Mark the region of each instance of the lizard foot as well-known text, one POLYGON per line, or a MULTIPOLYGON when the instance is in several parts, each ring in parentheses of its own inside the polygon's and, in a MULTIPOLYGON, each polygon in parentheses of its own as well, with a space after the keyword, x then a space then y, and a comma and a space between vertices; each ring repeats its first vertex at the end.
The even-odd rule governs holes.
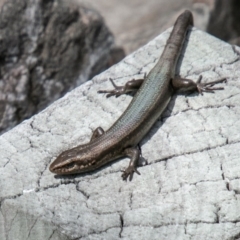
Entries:
POLYGON ((118 86, 114 83, 113 79, 110 78, 110 80, 114 88, 115 89, 109 90, 99 90, 98 93, 107 93, 106 98, 113 96, 118 97, 123 94, 131 93, 132 92, 136 92, 136 90, 140 87, 144 80, 145 79, 136 79, 138 80, 133 79, 129 81, 123 86, 118 86))
POLYGON ((123 172, 122 177, 122 178, 124 181, 127 180, 128 176, 129 177, 129 181, 131 181, 133 177, 134 172, 138 174, 139 175, 141 175, 139 171, 132 165, 130 166, 126 169, 124 169, 126 170, 121 172, 123 172))
POLYGON ((215 90, 222 90, 225 88, 221 87, 211 87, 214 86, 216 84, 224 82, 226 82, 226 78, 224 78, 214 81, 206 83, 201 83, 202 75, 200 75, 199 78, 196 83, 197 85, 197 89, 200 94, 203 95, 203 92, 209 92, 214 93, 215 90))
POLYGON ((107 93, 106 98, 107 96, 107 98, 115 95, 115 97, 117 97, 124 93, 125 89, 125 87, 123 86, 118 86, 114 83, 113 79, 110 78, 110 80, 114 88, 113 90, 99 90, 98 93, 107 93))

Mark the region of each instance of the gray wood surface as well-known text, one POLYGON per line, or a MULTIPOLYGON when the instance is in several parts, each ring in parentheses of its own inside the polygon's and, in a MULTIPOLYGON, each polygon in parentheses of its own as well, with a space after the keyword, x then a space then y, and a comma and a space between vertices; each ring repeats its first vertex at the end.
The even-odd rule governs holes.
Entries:
POLYGON ((197 80, 199 75, 203 74, 203 81, 210 81, 224 77, 228 80, 223 91, 219 91, 214 94, 206 93, 202 96, 195 94, 174 96, 167 109, 151 131, 141 142, 143 156, 148 160, 149 165, 138 168, 142 175, 135 175, 132 182, 121 181, 121 170, 128 165, 129 159, 119 160, 93 173, 57 178, 48 170, 49 165, 59 153, 71 147, 88 142, 94 129, 99 126, 108 129, 125 109, 131 100, 131 96, 106 99, 104 95, 97 94, 97 90, 112 87, 107 78, 112 77, 120 85, 132 78, 139 78, 151 69, 161 53, 169 34, 169 30, 100 75, 72 91, 43 111, 0 137, 0 239, 159 239, 163 240, 188 239, 213 239, 220 240, 236 239, 240 234, 240 106, 240 64, 239 57, 240 49, 227 44, 199 30, 193 29, 186 45, 186 50, 182 53, 178 72, 181 76, 197 80))

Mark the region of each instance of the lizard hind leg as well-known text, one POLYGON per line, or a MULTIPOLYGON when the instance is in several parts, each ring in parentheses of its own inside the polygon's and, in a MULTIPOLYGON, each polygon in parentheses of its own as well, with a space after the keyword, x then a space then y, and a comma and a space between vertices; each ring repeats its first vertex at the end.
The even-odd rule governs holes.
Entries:
POLYGON ((201 83, 202 77, 202 75, 200 75, 197 81, 197 82, 192 81, 194 80, 177 77, 176 76, 173 80, 172 78, 172 84, 173 88, 177 90, 190 91, 198 91, 198 93, 203 94, 203 92, 209 92, 214 93, 215 90, 222 90, 225 88, 221 87, 212 87, 216 84, 226 82, 226 78, 224 78, 206 83, 201 83))
POLYGON ((197 84, 197 90, 202 96, 203 92, 209 92, 214 93, 215 90, 222 90, 225 88, 221 87, 211 87, 214 86, 216 84, 226 82, 226 78, 222 78, 217 80, 206 83, 201 83, 202 76, 200 75, 198 80, 196 84, 197 84))
POLYGON ((118 86, 114 83, 113 79, 110 78, 110 80, 114 88, 115 89, 109 90, 99 90, 98 93, 107 93, 107 98, 115 95, 115 97, 117 97, 123 94, 129 93, 131 92, 135 92, 141 85, 144 80, 145 79, 136 79, 138 80, 133 79, 129 81, 123 86, 118 86))

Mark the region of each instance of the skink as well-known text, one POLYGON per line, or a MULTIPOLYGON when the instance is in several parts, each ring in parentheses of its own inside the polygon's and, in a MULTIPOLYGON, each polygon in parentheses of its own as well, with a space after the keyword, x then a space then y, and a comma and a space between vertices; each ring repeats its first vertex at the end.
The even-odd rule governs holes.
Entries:
POLYGON ((127 92, 134 91, 139 88, 128 107, 116 122, 106 132, 100 127, 95 130, 89 143, 75 147, 60 154, 53 162, 50 166, 50 171, 59 175, 82 173, 94 170, 105 164, 121 157, 128 157, 131 159, 129 165, 122 175, 123 180, 132 180, 134 172, 140 174, 137 169, 138 161, 140 157, 140 150, 138 145, 141 140, 146 134, 161 115, 168 104, 175 90, 179 89, 202 92, 211 92, 222 89, 221 87, 217 88, 212 86, 226 80, 222 79, 207 83, 200 83, 201 77, 196 83, 191 80, 175 77, 176 65, 186 37, 189 27, 193 25, 193 17, 191 12, 187 10, 178 17, 162 54, 156 65, 145 77, 145 79, 133 80, 127 82, 125 86, 116 86, 112 79, 111 81, 115 89, 111 90, 100 90, 99 93, 108 93, 107 98, 113 95, 118 96, 127 92))

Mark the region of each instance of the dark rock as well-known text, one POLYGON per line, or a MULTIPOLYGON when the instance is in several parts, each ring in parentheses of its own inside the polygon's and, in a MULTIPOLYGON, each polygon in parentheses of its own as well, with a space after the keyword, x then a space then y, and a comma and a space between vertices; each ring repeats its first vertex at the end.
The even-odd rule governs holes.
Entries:
POLYGON ((229 1, 221 0, 216 0, 214 9, 212 11, 207 30, 209 33, 225 41, 231 41, 231 40, 240 36, 240 24, 239 26, 240 16, 239 12, 240 10, 240 2, 237 0, 227 0, 229 1))
POLYGON ((104 70, 109 66, 109 59, 112 59, 113 37, 105 25, 103 19, 97 12, 78 5, 72 1, 54 0, 53 1, 41 0, 34 1, 28 0, 7 0, 3 6, 0 15, 0 119, 0 134, 43 109, 52 102, 62 96, 68 91, 79 85, 104 70))

